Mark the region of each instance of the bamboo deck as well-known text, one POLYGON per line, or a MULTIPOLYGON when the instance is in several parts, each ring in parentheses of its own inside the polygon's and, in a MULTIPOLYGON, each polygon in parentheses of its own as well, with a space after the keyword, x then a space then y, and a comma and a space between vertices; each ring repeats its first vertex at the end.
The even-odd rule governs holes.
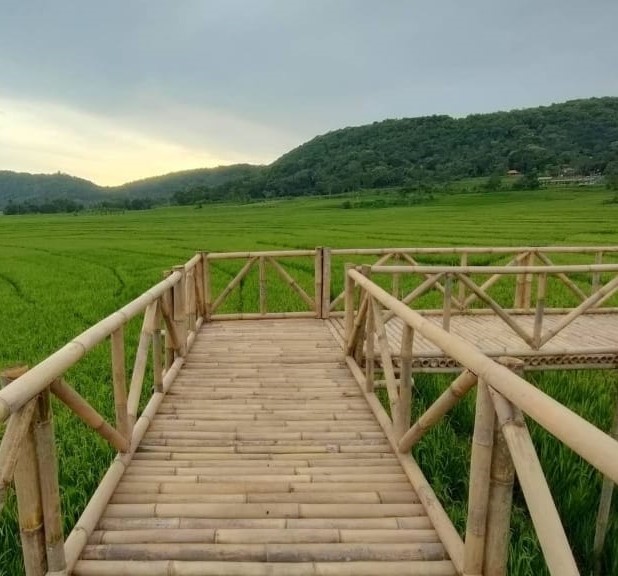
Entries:
MULTIPOLYGON (((553 369, 614 368, 618 362, 618 318, 616 313, 583 315, 577 318, 538 351, 532 350, 511 328, 495 315, 453 315, 450 322, 450 332, 471 342, 485 354, 492 357, 508 356, 521 358, 525 363, 525 368, 549 370, 553 369)), ((413 346, 413 371, 442 372, 460 369, 452 359, 447 357, 434 345, 420 334, 415 334, 413 346)), ((395 317, 386 324, 392 356, 399 356, 401 342, 403 322, 395 317)), ((344 319, 334 318, 329 321, 341 345, 344 335, 344 319)), ((534 324, 534 315, 516 315, 516 321, 530 333, 534 324)), ((565 314, 545 315, 544 324, 546 328, 551 328, 564 318, 565 314)), ((429 315, 425 317, 438 326, 442 325, 442 315, 429 315)))
POLYGON ((124 575, 278 576, 455 575, 454 568, 426 512, 383 431, 345 363, 341 347, 326 321, 297 319, 208 323, 201 329, 183 367, 159 409, 78 562, 73 574, 85 576, 124 575))

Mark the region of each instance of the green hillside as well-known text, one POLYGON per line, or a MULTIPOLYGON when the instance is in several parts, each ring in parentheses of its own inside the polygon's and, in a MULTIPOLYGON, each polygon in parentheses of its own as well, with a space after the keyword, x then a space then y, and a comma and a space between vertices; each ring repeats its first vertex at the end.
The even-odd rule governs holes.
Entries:
POLYGON ((333 194, 365 188, 382 188, 451 181, 505 173, 510 168, 524 173, 559 174, 567 170, 579 174, 618 173, 618 98, 607 97, 572 101, 548 106, 455 118, 444 116, 392 119, 358 127, 348 127, 319 136, 285 154, 270 165, 263 167, 244 164, 178 172, 137 181, 115 187, 103 188, 88 181, 61 174, 35 175, 0 172, 0 208, 10 201, 21 202, 27 200, 44 201, 53 198, 68 198, 87 203, 122 199, 149 198, 158 202, 191 203, 216 200, 241 200, 296 196, 333 194))

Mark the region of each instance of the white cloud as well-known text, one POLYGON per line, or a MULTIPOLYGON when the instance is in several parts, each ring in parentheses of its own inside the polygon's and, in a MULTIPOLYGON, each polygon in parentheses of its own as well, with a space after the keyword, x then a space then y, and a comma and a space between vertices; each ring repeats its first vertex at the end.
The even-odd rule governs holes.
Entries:
MULTIPOLYGON (((153 135, 115 119, 108 119, 47 102, 14 100, 0 97, 0 169, 34 172, 64 172, 90 179, 102 185, 113 185, 149 176, 179 170, 242 162, 264 163, 273 159, 248 155, 230 150, 223 150, 191 144, 179 143, 177 139, 153 135)), ((229 122, 237 129, 239 122, 229 122)))

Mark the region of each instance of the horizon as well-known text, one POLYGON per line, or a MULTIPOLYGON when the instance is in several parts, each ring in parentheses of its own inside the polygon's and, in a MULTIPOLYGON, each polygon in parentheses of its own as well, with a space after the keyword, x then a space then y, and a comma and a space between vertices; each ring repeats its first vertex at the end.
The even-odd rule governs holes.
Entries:
POLYGON ((455 0, 442 0, 422 9, 404 0, 384 4, 373 0, 349 0, 288 3, 281 0, 243 0, 147 4, 142 1, 82 6, 61 0, 48 7, 23 5, 19 0, 2 0, 8 5, 0 25, 0 73, 5 81, 0 96, 0 167, 9 171, 50 174, 60 172, 89 180, 100 186, 114 186, 174 172, 244 163, 265 165, 317 135, 348 126, 358 126, 389 119, 445 114, 454 117, 548 105, 575 99, 618 95, 613 59, 617 45, 612 29, 618 7, 608 0, 596 0, 585 7, 574 0, 547 0, 540 6, 528 0, 516 8, 505 2, 478 0, 462 5, 455 0))

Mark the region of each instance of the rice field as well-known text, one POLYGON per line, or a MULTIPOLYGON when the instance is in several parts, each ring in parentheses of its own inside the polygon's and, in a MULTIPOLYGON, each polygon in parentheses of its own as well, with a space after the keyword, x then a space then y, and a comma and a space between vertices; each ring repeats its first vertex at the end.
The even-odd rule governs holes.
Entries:
MULTIPOLYGON (((231 205, 174 208, 106 215, 0 217, 0 368, 20 363, 34 365, 76 335, 162 279, 162 271, 189 259, 198 250, 215 251, 312 248, 316 246, 345 247, 483 245, 618 244, 618 204, 604 204, 610 193, 600 190, 555 190, 536 192, 440 196, 433 204, 397 208, 341 210, 341 199, 301 199, 243 206, 231 205)), ((592 574, 591 550, 601 479, 587 464, 542 431, 531 425, 535 444, 582 573, 592 574)), ((465 525, 470 446, 474 417, 474 396, 470 396, 416 446, 415 455, 460 532, 465 525)), ((65 532, 69 532, 113 457, 111 449, 55 402, 55 411, 65 532)), ((608 431, 616 392, 616 375, 612 372, 575 372, 529 373, 527 377, 548 393, 603 429, 608 431)), ((67 374, 67 380, 104 415, 113 421, 109 345, 98 346, 67 374)), ((519 575, 546 574, 543 559, 520 492, 516 487, 511 543, 510 574, 519 575)), ((22 574, 14 497, 12 493, 0 519, 0 576, 22 574)), ((257 309, 257 270, 253 271, 220 311, 253 311, 257 309)), ((450 377, 417 376, 413 419, 438 396, 450 377)), ((618 576, 618 505, 614 502, 602 574, 618 576)), ((301 301, 275 282, 267 295, 270 310, 303 309, 301 301)), ((300 259, 289 262, 288 268, 310 294, 312 289, 312 262, 300 259)), ((243 264, 222 262, 215 267, 214 290, 220 290, 243 264)), ((127 330, 127 358, 133 358, 140 321, 136 321, 127 330)), ((343 277, 341 273, 333 279, 334 290, 342 288, 343 277)), ((341 270, 343 258, 333 269, 341 270)))

